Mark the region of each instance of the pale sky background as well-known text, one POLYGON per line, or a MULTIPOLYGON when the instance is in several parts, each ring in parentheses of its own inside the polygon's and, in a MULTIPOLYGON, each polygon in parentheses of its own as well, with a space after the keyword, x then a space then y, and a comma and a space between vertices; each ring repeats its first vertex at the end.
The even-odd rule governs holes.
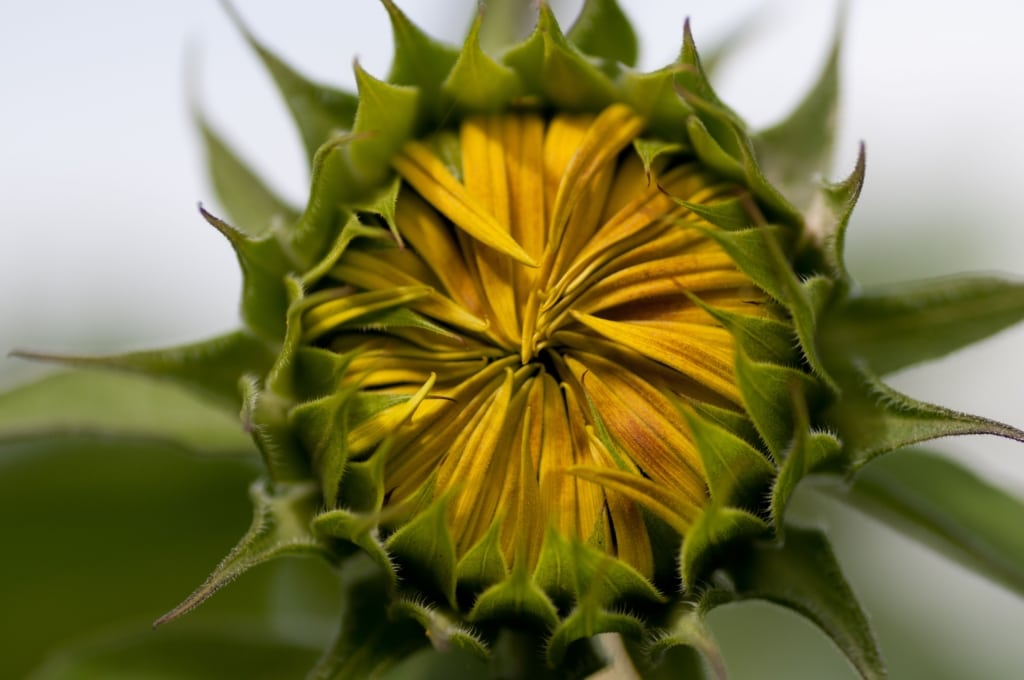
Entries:
MULTIPOLYGON (((190 45, 198 56, 202 102, 216 126, 295 204, 303 203, 307 181, 299 143, 273 85, 213 0, 0 2, 0 351, 23 347, 72 352, 137 349, 207 337, 236 326, 239 277, 231 248, 196 213, 197 200, 215 206, 185 102, 185 53, 190 45)), ((859 139, 867 142, 867 182, 849 234, 848 254, 855 277, 876 282, 970 270, 1005 272, 1024 279, 1024 128, 1021 124, 1024 5, 1000 0, 850 0, 843 58, 843 105, 835 178, 850 171, 859 139)), ((698 47, 711 44, 760 7, 762 23, 751 42, 718 74, 721 97, 757 128, 781 117, 812 81, 827 50, 836 11, 835 3, 810 0, 625 2, 644 39, 643 67, 655 68, 673 59, 685 16, 690 16, 698 47)), ((371 74, 386 75, 392 39, 383 7, 373 0, 237 1, 253 32, 313 79, 350 88, 353 55, 371 74)), ((896 376, 897 387, 931 401, 1024 426, 1024 326, 946 360, 896 376)), ((971 645, 976 653, 1013 657, 1024 668, 1019 632, 1024 626, 1024 604, 1001 589, 971 580, 960 569, 941 563, 933 575, 905 580, 906 598, 924 608, 945 597, 933 618, 990 604, 1009 631, 989 630, 971 645)), ((1008 487, 1024 492, 1024 452, 1018 445, 982 438, 957 440, 944 447, 1008 487)), ((431 34, 457 42, 475 9, 469 0, 405 0, 405 11, 431 34)), ((0 361, 0 386, 25 378, 33 370, 14 359, 0 361)), ((564 2, 560 14, 568 25, 579 2, 564 2)))

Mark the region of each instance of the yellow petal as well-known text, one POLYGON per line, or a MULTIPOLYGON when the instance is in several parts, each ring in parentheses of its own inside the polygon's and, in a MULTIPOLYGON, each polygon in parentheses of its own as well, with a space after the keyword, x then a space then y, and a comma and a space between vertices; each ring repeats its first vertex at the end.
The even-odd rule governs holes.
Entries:
POLYGON ((528 266, 535 267, 536 263, 509 234, 506 226, 497 221, 479 202, 448 170, 444 163, 433 154, 430 149, 421 143, 413 141, 408 143, 392 162, 400 175, 432 205, 470 236, 528 266))
POLYGON ((574 318, 596 332, 612 341, 668 366, 725 396, 737 404, 742 404, 742 398, 735 380, 733 338, 727 330, 710 326, 656 321, 637 322, 633 323, 606 320, 599 317, 572 312, 574 318))
POLYGON ((694 504, 700 504, 706 496, 702 464, 682 418, 670 400, 647 382, 615 364, 598 356, 579 353, 579 358, 567 355, 566 363, 576 380, 577 384, 619 445, 644 474, 676 493, 684 495, 694 504))

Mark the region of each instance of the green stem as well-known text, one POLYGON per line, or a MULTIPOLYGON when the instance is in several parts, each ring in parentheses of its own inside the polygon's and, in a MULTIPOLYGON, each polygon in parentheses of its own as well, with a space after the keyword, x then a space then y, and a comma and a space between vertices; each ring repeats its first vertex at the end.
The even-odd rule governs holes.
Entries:
POLYGON ((564 680, 578 678, 585 678, 606 665, 606 661, 590 641, 583 641, 571 647, 564 661, 557 670, 550 668, 546 662, 544 637, 536 632, 519 629, 506 628, 501 630, 492 649, 491 665, 492 677, 498 680, 564 680))
POLYGON ((380 568, 368 560, 354 559, 343 566, 342 577, 345 600, 340 629, 334 641, 308 676, 308 680, 325 680, 378 677, 389 668, 414 652, 428 645, 421 626, 410 620, 393 621, 387 616, 389 600, 385 582, 380 568))

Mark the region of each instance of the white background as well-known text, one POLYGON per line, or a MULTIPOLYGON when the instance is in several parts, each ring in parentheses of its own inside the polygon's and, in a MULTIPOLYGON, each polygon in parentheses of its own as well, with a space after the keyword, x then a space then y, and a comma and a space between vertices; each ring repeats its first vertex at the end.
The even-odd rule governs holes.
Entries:
MULTIPOLYGON (((301 205, 306 188, 302 151, 282 102, 217 3, 207 0, 120 1, 0 0, 0 350, 22 347, 74 352, 136 349, 198 339, 236 326, 239 279, 231 249, 197 216, 196 201, 215 203, 204 176, 201 150, 186 107, 186 51, 193 53, 203 106, 218 127, 286 197, 301 205)), ((859 139, 868 143, 867 185, 850 231, 848 250, 852 272, 867 283, 969 270, 1006 272, 1024 278, 1024 133, 1020 76, 1024 66, 1020 4, 996 0, 852 1, 849 8, 843 59, 843 108, 835 178, 850 171, 859 139)), ((634 2, 628 8, 646 44, 642 66, 652 69, 673 59, 688 14, 699 46, 712 44, 756 9, 761 22, 750 43, 719 73, 719 94, 757 128, 780 118, 812 81, 827 50, 837 8, 814 0, 776 2, 693 0, 686 2, 634 2)), ((392 43, 385 10, 374 0, 236 3, 257 35, 311 78, 351 88, 353 55, 373 74, 385 76, 392 43)), ((1024 328, 1017 328, 949 359, 897 376, 898 387, 928 400, 1024 426, 1024 328)), ((1017 632, 1024 628, 1024 604, 1006 591, 974 582, 956 568, 941 563, 922 578, 902 577, 903 595, 924 617, 953 619, 948 611, 992 612, 1003 628, 984 619, 950 622, 950 628, 982 628, 970 654, 1024 662, 1017 632)), ((1024 451, 1017 445, 981 438, 959 440, 946 447, 1001 483, 1024 492, 1024 451)), ((432 34, 458 42, 474 10, 471 1, 406 0, 406 12, 432 34)), ((0 361, 0 384, 12 384, 34 370, 12 359, 0 361)), ((578 3, 566 2, 560 14, 567 25, 578 3)))

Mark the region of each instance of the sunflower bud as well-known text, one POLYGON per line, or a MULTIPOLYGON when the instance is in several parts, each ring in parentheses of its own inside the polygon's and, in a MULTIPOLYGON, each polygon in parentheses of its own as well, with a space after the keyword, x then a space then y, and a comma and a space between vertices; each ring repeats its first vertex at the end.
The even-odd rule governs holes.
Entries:
MULTIPOLYGON (((948 434, 990 433, 1024 440, 1018 429, 912 400, 886 387, 876 375, 957 348, 963 335, 917 343, 950 308, 1019 291, 1019 286, 975 280, 858 297, 842 262, 843 234, 864 177, 864 152, 849 179, 816 192, 808 181, 827 159, 836 88, 837 49, 814 89, 789 121, 756 136, 714 95, 687 26, 678 62, 651 73, 636 72, 633 31, 613 1, 590 1, 567 35, 543 3, 534 33, 495 61, 479 47, 480 15, 460 50, 434 42, 388 1, 397 50, 390 76, 379 80, 356 66, 357 95, 306 82, 242 29, 286 96, 310 155, 312 184, 306 208, 294 212, 255 179, 204 124, 216 177, 234 167, 250 193, 225 197, 225 209, 250 225, 201 212, 234 247, 244 274, 243 331, 190 349, 105 359, 106 364, 182 379, 227 398, 240 385, 243 422, 263 456, 268 476, 251 488, 257 514, 250 531, 201 588, 160 622, 186 612, 252 565, 286 554, 319 553, 347 573, 366 569, 351 597, 376 603, 348 624, 320 673, 366 675, 429 643, 501 660, 512 649, 540 674, 581 675, 600 664, 590 643, 600 633, 620 633, 638 669, 653 669, 683 648, 696 648, 719 670, 722 664, 701 620, 718 603, 765 598, 801 612, 831 636, 865 678, 885 674, 873 636, 821 532, 786 525, 784 509, 797 483, 809 473, 850 477, 881 453, 948 434), (899 315, 914 332, 881 340, 877 334, 899 315)), ((1020 317, 977 320, 977 338, 1020 317)))

